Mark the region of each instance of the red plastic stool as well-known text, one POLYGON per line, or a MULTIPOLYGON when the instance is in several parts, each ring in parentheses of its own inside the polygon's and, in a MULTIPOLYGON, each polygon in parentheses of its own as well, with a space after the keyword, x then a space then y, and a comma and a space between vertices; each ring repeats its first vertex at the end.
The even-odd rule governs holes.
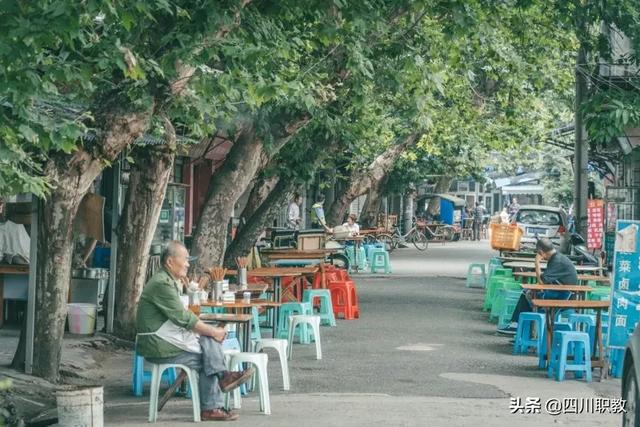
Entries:
POLYGON ((343 314, 345 320, 352 320, 359 317, 359 308, 354 281, 346 280, 348 281, 333 281, 328 284, 331 295, 333 310, 336 317, 340 314, 343 314))
POLYGON ((351 279, 349 275, 347 270, 343 269, 337 269, 337 273, 340 281, 351 281, 351 279))

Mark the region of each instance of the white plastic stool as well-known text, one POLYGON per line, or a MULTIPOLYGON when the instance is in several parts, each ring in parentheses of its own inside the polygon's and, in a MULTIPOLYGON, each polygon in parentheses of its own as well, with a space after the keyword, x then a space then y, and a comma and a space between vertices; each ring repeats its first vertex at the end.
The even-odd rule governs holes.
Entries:
POLYGON ((150 395, 149 418, 149 422, 156 422, 158 413, 158 404, 160 385, 162 377, 162 373, 167 369, 172 368, 179 368, 185 371, 188 377, 193 407, 194 422, 201 422, 200 411, 200 404, 198 378, 198 372, 195 370, 181 364, 155 364, 151 363, 152 369, 152 373, 150 395))
POLYGON ((263 353, 258 353, 242 352, 231 355, 230 366, 236 366, 243 363, 249 363, 255 366, 258 383, 260 399, 260 410, 266 415, 271 414, 270 405, 269 387, 267 371, 268 356, 263 353))
POLYGON ((283 389, 286 391, 290 390, 290 381, 287 356, 288 341, 284 339, 270 338, 261 338, 260 340, 256 340, 254 350, 256 352, 260 352, 264 348, 274 348, 278 353, 280 361, 283 380, 283 389))
MULTIPOLYGON (((232 392, 226 393, 225 400, 225 406, 229 409, 229 400, 232 394, 233 402, 233 409, 241 409, 241 392, 240 387, 236 387, 232 392)), ((224 349, 223 351, 225 359, 225 363, 229 371, 235 370, 236 367, 231 365, 231 359, 233 355, 240 353, 240 350, 234 349, 224 349)))
POLYGON ((300 324, 307 324, 312 327, 314 340, 316 349, 316 360, 322 360, 322 354, 320 338, 320 323, 321 319, 320 316, 314 315, 290 315, 289 320, 289 359, 292 359, 293 340, 294 340, 296 326, 300 324))

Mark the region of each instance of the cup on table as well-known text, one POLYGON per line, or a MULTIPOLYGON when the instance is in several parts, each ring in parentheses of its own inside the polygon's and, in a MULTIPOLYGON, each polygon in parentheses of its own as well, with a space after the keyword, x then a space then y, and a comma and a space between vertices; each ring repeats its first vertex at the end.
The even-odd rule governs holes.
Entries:
POLYGON ((251 300, 251 293, 249 292, 244 292, 243 295, 243 303, 246 304, 250 304, 251 300))

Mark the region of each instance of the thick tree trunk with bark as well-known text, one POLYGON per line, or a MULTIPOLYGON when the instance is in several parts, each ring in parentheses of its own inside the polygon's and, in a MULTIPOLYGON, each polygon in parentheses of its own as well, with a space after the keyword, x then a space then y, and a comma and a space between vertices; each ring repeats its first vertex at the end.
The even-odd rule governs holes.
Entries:
POLYGON ((258 178, 251 191, 249 197, 240 217, 244 220, 240 222, 239 231, 243 228, 245 223, 250 219, 271 193, 279 182, 279 176, 266 177, 262 176, 258 178))
POLYGON ((256 210, 253 214, 228 248, 225 255, 225 265, 231 266, 235 266, 235 258, 241 256, 246 256, 254 246, 263 230, 271 223, 278 214, 282 208, 291 197, 296 188, 296 186, 293 180, 280 180, 273 190, 266 199, 256 210))
POLYGON ((268 152, 261 139, 256 137, 254 129, 250 127, 243 130, 228 154, 220 170, 212 176, 209 186, 204 206, 195 231, 192 246, 192 254, 198 257, 191 269, 199 274, 206 268, 219 265, 223 262, 226 242, 227 229, 234 205, 257 174, 267 165, 269 161, 308 121, 308 117, 302 117, 289 122, 277 135, 275 144, 268 152))
POLYGON ((331 225, 342 223, 343 218, 351 202, 361 195, 365 193, 385 177, 396 160, 404 150, 416 143, 422 134, 413 133, 408 136, 402 142, 391 147, 377 157, 365 169, 353 171, 343 191, 336 199, 329 209, 327 216, 326 214, 327 223, 331 225))
MULTIPOLYGON (((448 192, 452 182, 453 178, 446 176, 441 176, 438 181, 434 190, 434 194, 439 194, 448 192)), ((434 216, 440 213, 440 196, 433 196, 429 201, 427 209, 428 214, 434 216)))
POLYGON ((199 274, 206 268, 219 265, 223 258, 228 225, 235 203, 245 190, 263 163, 263 158, 265 154, 262 141, 258 139, 251 128, 243 131, 229 152, 220 170, 213 175, 211 179, 202 212, 198 220, 192 245, 192 254, 199 257, 192 267, 199 274))
POLYGON ((145 282, 150 248, 173 167, 175 156, 175 136, 167 144, 142 148, 136 153, 131 172, 123 210, 118 226, 119 246, 117 256, 114 334, 126 339, 134 339, 136 331, 136 314, 137 304, 145 282))
MULTIPOLYGON (((92 152, 82 149, 71 155, 52 156, 45 168, 44 174, 48 176, 55 187, 44 202, 40 212, 39 225, 36 301, 37 308, 35 323, 34 362, 33 370, 34 374, 53 382, 58 381, 59 367, 67 308, 73 245, 72 237, 74 220, 81 201, 95 179, 104 169, 105 161, 113 161, 122 150, 140 136, 149 123, 149 112, 116 115, 108 117, 104 120, 106 130, 100 144, 93 147, 92 152)), ((22 341, 17 348, 25 348, 22 341)))
POLYGON ((370 188, 361 213, 358 220, 361 228, 375 228, 377 222, 376 219, 380 209, 382 190, 386 182, 386 177, 376 183, 370 188))

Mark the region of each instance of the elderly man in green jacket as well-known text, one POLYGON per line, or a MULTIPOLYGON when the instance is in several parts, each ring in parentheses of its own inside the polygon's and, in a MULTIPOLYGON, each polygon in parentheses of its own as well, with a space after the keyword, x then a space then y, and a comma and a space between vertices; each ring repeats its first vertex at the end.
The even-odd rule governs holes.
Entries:
POLYGON ((139 301, 137 313, 137 352, 151 363, 176 363, 183 364, 199 371, 199 388, 202 420, 230 421, 238 418, 238 414, 229 411, 224 408, 223 392, 231 391, 249 379, 253 372, 252 368, 239 372, 230 372, 226 370, 222 345, 227 333, 223 327, 209 325, 199 320, 197 316, 183 306, 180 296, 182 287, 180 280, 186 276, 189 266, 189 258, 188 251, 181 242, 171 241, 163 252, 161 258, 163 269, 153 276, 145 286, 139 301))

